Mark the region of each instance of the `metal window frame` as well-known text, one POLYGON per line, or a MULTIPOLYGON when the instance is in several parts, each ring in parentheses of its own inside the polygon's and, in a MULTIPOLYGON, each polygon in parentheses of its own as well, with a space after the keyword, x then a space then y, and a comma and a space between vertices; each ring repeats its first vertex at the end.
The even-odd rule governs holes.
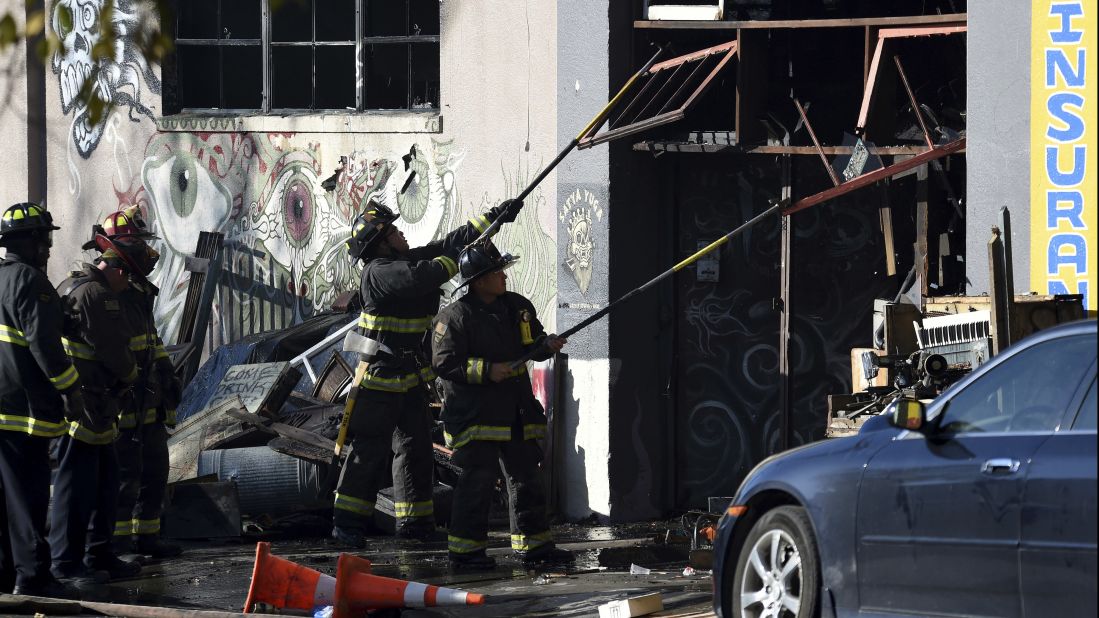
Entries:
POLYGON ((733 41, 703 49, 655 64, 638 77, 649 79, 638 79, 630 90, 636 89, 640 83, 644 83, 616 119, 612 121, 607 131, 597 134, 598 126, 591 127, 579 140, 578 148, 583 149, 682 119, 710 86, 715 78, 738 52, 738 40, 733 41), (720 54, 720 58, 710 71, 678 107, 668 110, 669 105, 680 97, 709 59, 720 54), (670 85, 675 91, 654 116, 642 117, 670 85), (648 99, 641 99, 657 80, 658 74, 671 69, 671 73, 648 99), (696 60, 698 65, 677 83, 676 79, 679 71, 696 60), (627 124, 620 124, 639 102, 643 107, 627 124))
MULTIPOLYGON (((311 16, 311 39, 307 41, 274 41, 272 37, 272 14, 269 0, 260 0, 261 35, 260 39, 230 39, 178 38, 179 24, 178 15, 174 25, 175 45, 194 48, 207 47, 218 48, 218 108, 180 108, 183 112, 231 111, 224 107, 224 78, 221 70, 222 58, 220 50, 224 47, 237 46, 259 47, 261 53, 262 89, 260 107, 239 110, 268 114, 275 112, 316 112, 349 111, 345 109, 319 109, 315 107, 317 98, 316 51, 318 47, 354 47, 355 85, 355 113, 407 111, 440 111, 441 99, 436 107, 420 110, 413 109, 412 46, 419 44, 434 44, 441 58, 441 33, 433 35, 365 36, 364 21, 369 2, 379 0, 354 0, 355 40, 343 41, 317 41, 316 13, 319 0, 313 1, 311 16), (367 108, 366 50, 369 45, 405 45, 407 53, 406 74, 406 106, 402 108, 367 108), (306 109, 273 107, 272 103, 273 91, 273 74, 272 49, 288 47, 309 47, 311 51, 311 107, 306 109)), ((221 3, 232 0, 219 0, 216 15, 218 32, 221 31, 221 3)), ((405 0, 405 23, 409 20, 411 7, 410 0, 405 0)))

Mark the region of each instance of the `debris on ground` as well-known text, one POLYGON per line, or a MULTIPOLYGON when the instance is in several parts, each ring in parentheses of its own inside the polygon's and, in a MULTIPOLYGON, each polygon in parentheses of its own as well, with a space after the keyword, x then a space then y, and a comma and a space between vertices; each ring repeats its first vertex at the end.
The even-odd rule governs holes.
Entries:
POLYGON ((611 602, 598 606, 599 618, 630 618, 647 615, 657 612, 663 611, 664 607, 661 593, 657 592, 611 602))

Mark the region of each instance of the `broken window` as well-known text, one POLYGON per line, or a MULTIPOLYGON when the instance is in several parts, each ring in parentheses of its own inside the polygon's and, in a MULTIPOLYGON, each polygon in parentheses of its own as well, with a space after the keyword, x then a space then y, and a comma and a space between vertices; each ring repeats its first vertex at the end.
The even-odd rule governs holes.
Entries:
POLYGON ((365 0, 364 25, 364 104, 367 109, 439 109, 439 0, 365 0))
POLYGON ((355 34, 356 0, 287 0, 271 13, 271 60, 271 109, 356 109, 355 72, 355 34))
POLYGON ((266 0, 176 0, 174 4, 176 47, 174 61, 165 67, 165 113, 207 109, 250 111, 293 110, 433 110, 439 108, 440 0, 284 0, 276 4, 266 0))
POLYGON ((180 109, 208 108, 252 110, 261 108, 263 96, 262 75, 261 0, 180 0, 176 5, 176 27, 175 106, 180 109))

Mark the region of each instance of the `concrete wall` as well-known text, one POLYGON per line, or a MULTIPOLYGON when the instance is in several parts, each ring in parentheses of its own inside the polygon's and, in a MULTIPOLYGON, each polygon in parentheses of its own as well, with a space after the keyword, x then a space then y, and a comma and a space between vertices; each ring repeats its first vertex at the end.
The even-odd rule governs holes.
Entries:
MULTIPOLYGON (((563 451, 565 493, 561 505, 566 517, 579 518, 593 514, 607 518, 610 514, 609 470, 611 365, 609 360, 607 321, 603 320, 573 336, 564 350, 569 356, 568 369, 557 431, 565 437, 563 451)), ((557 187, 558 223, 558 324, 561 331, 578 323, 608 303, 609 227, 609 157, 606 145, 571 153, 558 168, 560 180, 557 187)), ((557 148, 562 150, 605 105, 608 99, 608 0, 562 0, 558 1, 557 148)))
POLYGON ((999 208, 1007 206, 1012 216, 1012 241, 1015 292, 1021 294, 1030 290, 1029 242, 1030 162, 1030 23, 1031 3, 990 0, 970 0, 968 4, 967 93, 967 140, 966 274, 968 279, 967 294, 988 293, 988 266, 987 247, 991 226, 997 224, 999 208))
MULTIPOLYGON (((0 158, 0 208, 6 208, 12 204, 28 200, 28 163, 26 154, 27 134, 27 82, 26 78, 27 50, 25 42, 21 41, 0 52, 0 123, 4 142, 11 146, 6 155, 0 158)), ((18 29, 22 33, 25 19, 24 2, 15 0, 1 0, 0 5, 0 15, 9 14, 15 19, 18 29)))
MULTIPOLYGON (((426 243, 520 190, 556 153, 556 6, 551 2, 442 1, 441 112, 246 118, 175 116, 160 118, 160 68, 144 66, 126 40, 110 68, 116 79, 99 85, 117 104, 103 123, 89 128, 85 111, 71 101, 74 80, 89 70, 88 58, 77 51, 54 59, 47 67, 50 158, 49 190, 51 207, 64 229, 57 236, 49 275, 55 280, 86 257, 77 247, 88 238, 91 224, 127 204, 141 204, 161 238, 156 245, 163 257, 152 277, 162 290, 157 307, 158 324, 166 341, 176 336, 188 278, 182 257, 194 252, 199 231, 221 231, 226 237, 236 291, 223 290, 214 304, 214 344, 295 322, 328 305, 340 292, 358 287, 358 274, 343 247, 352 219, 370 197, 401 211, 403 228, 413 245, 426 243), (332 193, 319 185, 334 172, 342 155, 351 161, 332 193), (415 171, 409 191, 399 192, 415 171)), ((550 329, 555 325, 556 176, 552 173, 530 197, 517 223, 506 227, 496 240, 500 246, 524 258, 509 274, 511 286, 532 298, 550 329)), ((120 1, 116 20, 134 20, 132 3, 120 1)))

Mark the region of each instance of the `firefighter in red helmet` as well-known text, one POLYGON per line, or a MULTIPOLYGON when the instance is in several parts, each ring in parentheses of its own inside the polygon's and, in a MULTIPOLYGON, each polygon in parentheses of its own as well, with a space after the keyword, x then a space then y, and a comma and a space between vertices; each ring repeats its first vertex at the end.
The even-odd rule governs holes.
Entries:
POLYGON ((119 468, 114 444, 120 410, 139 374, 135 356, 130 350, 130 337, 119 294, 130 287, 127 264, 100 256, 93 264, 83 264, 80 270, 73 271, 57 288, 67 312, 62 346, 83 378, 83 393, 87 411, 86 418, 71 423, 67 434, 58 440, 58 467, 55 479, 50 531, 52 570, 55 576, 71 583, 102 583, 108 579, 134 576, 142 570, 136 562, 122 561, 113 551, 112 540, 119 487, 119 468))
POLYGON ((158 290, 148 279, 160 255, 146 242, 156 237, 148 230, 138 207, 132 206, 108 216, 96 231, 95 242, 102 254, 101 259, 126 269, 130 285, 119 294, 126 322, 131 332, 129 347, 137 362, 139 373, 133 392, 119 416, 120 435, 114 444, 119 463, 121 486, 113 530, 116 549, 120 553, 131 551, 155 558, 165 558, 180 555, 181 548, 160 539, 160 519, 166 492, 168 470, 167 427, 174 427, 176 408, 181 398, 182 386, 154 324, 153 309, 158 290))

